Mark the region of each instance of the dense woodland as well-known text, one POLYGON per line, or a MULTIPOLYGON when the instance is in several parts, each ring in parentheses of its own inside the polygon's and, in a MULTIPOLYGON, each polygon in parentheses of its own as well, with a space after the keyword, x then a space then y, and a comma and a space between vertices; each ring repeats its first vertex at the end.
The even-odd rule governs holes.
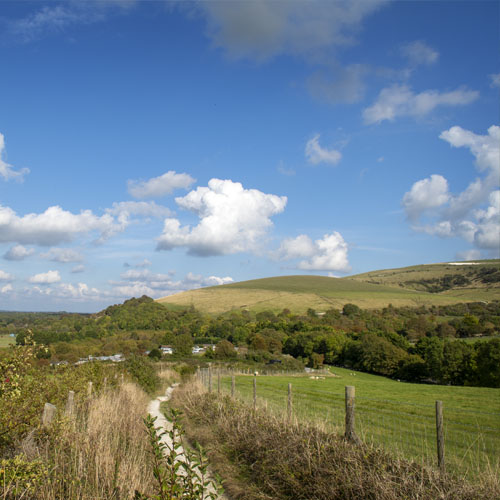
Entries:
POLYGON ((163 344, 172 345, 178 356, 189 356, 194 344, 216 344, 215 351, 210 350, 203 356, 222 359, 239 357, 250 362, 282 361, 278 366, 297 368, 299 361, 311 367, 318 367, 323 364, 343 366, 408 381, 495 387, 500 387, 500 302, 485 303, 481 302, 443 306, 394 308, 390 305, 382 310, 363 310, 352 304, 346 304, 342 310, 332 309, 322 313, 309 309, 303 316, 285 309, 278 314, 268 311, 254 313, 243 310, 214 317, 202 314, 194 309, 171 310, 144 296, 127 300, 124 304, 111 306, 96 315, 57 313, 0 313, 0 334, 14 334, 18 344, 23 344, 27 330, 32 331, 35 341, 48 347, 40 356, 42 362, 65 360, 73 362, 84 356, 113 354, 119 352, 125 355, 149 353, 159 355, 157 348, 163 344))

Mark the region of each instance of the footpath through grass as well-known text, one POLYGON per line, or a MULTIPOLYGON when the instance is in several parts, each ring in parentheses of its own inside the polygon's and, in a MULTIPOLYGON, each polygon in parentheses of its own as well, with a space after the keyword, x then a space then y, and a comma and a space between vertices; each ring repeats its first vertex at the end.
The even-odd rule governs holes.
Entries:
MULTIPOLYGON (((421 462, 436 464, 435 400, 443 400, 445 431, 445 457, 447 470, 473 477, 486 467, 498 468, 500 453, 500 389, 414 384, 395 381, 382 377, 340 368, 331 368, 331 376, 309 375, 257 376, 258 405, 265 406, 276 412, 286 412, 288 383, 292 383, 293 405, 293 414, 298 421, 317 422, 329 430, 342 433, 344 427, 345 409, 345 385, 356 386, 356 428, 358 435, 365 440, 421 462)), ((235 376, 237 397, 250 402, 253 398, 253 376, 235 376)), ((231 379, 227 376, 220 379, 223 392, 230 392, 231 379)), ((214 378, 214 390, 218 386, 214 378)))

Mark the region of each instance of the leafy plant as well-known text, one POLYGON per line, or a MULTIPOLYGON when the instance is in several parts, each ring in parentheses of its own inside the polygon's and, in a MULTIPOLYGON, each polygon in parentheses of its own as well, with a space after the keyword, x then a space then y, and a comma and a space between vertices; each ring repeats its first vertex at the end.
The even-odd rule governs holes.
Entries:
POLYGON ((180 412, 172 409, 167 417, 171 423, 171 430, 161 431, 155 427, 156 417, 147 416, 144 421, 151 446, 153 473, 157 483, 156 493, 152 496, 148 496, 136 491, 134 500, 177 500, 181 499, 192 500, 214 500, 218 498, 222 488, 219 480, 211 478, 208 474, 208 464, 203 448, 199 444, 194 451, 188 449, 183 446, 183 438, 184 432, 180 423, 180 412))

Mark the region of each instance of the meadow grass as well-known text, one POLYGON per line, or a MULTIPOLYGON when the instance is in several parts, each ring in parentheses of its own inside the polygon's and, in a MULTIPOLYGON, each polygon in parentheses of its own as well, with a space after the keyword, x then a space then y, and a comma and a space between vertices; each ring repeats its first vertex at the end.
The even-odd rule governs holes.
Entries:
MULTIPOLYGON (((345 386, 356 386, 356 431, 365 441, 380 445, 413 459, 431 464, 436 462, 435 400, 442 400, 444 407, 446 462, 448 469, 472 477, 486 467, 498 468, 500 452, 500 389, 446 386, 404 383, 377 376, 341 368, 331 368, 332 375, 320 379, 313 379, 308 376, 257 376, 258 403, 277 413, 286 412, 288 383, 292 383, 294 417, 299 421, 317 423, 331 431, 342 433, 344 424, 345 386)), ((253 376, 236 376, 236 391, 238 397, 249 402, 253 399, 253 376)), ((230 377, 222 377, 221 382, 224 392, 230 391, 230 377)))
MULTIPOLYGON (((322 311, 332 308, 341 309, 345 303, 353 303, 362 308, 372 309, 385 307, 390 303, 396 307, 408 306, 412 307, 426 305, 446 305, 464 302, 500 300, 500 288, 495 285, 475 282, 468 288, 456 288, 440 293, 430 293, 414 282, 442 277, 448 274, 467 276, 471 266, 454 266, 447 264, 432 264, 398 269, 384 270, 343 278, 333 278, 321 276, 284 276, 258 279, 188 291, 158 299, 159 302, 168 306, 194 306, 201 311, 208 313, 220 313, 232 310, 246 309, 258 312, 265 310, 279 312, 285 308, 301 313, 310 308, 322 311)), ((497 268, 500 264, 500 260, 481 264, 497 268)))
POLYGON ((0 335, 0 348, 5 348, 11 345, 15 344, 15 337, 11 337, 10 335, 0 335))

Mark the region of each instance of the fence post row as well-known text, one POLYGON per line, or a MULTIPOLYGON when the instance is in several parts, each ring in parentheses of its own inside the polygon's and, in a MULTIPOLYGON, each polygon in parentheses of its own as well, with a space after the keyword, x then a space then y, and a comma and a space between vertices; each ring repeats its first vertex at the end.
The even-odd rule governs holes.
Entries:
POLYGON ((444 446, 444 437, 443 414, 443 405, 442 401, 435 401, 436 415, 436 428, 437 446, 438 467, 443 474, 445 471, 444 446))

